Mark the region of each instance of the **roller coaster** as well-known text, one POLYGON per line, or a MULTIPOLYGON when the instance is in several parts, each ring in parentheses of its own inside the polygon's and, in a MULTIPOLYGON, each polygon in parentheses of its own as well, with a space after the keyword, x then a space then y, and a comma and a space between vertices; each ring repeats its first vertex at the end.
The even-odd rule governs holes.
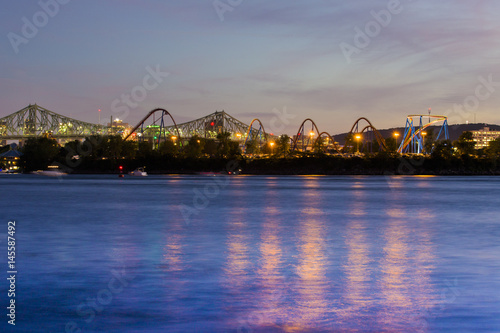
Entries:
MULTIPOLYGON (((204 117, 191 121, 178 124, 170 112, 162 108, 156 108, 146 114, 124 139, 147 140, 156 144, 169 139, 178 141, 179 145, 184 145, 185 141, 194 136, 215 140, 220 133, 230 133, 229 139, 239 142, 244 151, 249 140, 257 140, 261 146, 271 140, 274 136, 266 132, 262 121, 253 118, 249 126, 229 115, 224 111, 217 111, 204 117)), ((34 104, 26 107, 8 116, 0 118, 0 142, 4 143, 8 140, 22 140, 48 134, 59 140, 67 141, 76 139, 80 140, 92 135, 103 135, 118 134, 115 128, 81 121, 61 115, 34 104)), ((342 151, 332 136, 327 132, 319 130, 315 122, 310 118, 306 118, 300 125, 296 135, 291 140, 291 151, 334 151, 338 153, 347 152, 352 146, 354 139, 365 142, 371 151, 371 143, 376 141, 380 150, 387 150, 386 142, 380 133, 366 117, 360 117, 353 125, 347 135, 346 142, 342 151)), ((424 152, 426 129, 440 122, 443 122, 436 140, 443 135, 445 140, 449 138, 447 117, 435 115, 409 115, 406 119, 405 129, 402 141, 397 149, 398 153, 412 153, 419 154, 424 152), (428 116, 428 122, 423 121, 428 116)))
POLYGON ((425 148, 425 137, 427 133, 425 131, 428 127, 440 122, 442 122, 442 125, 438 134, 435 140, 439 140, 442 133, 445 140, 449 139, 448 126, 448 121, 446 116, 432 115, 408 115, 406 121, 405 129, 402 141, 398 149, 398 153, 409 153, 420 154, 424 152, 425 148), (428 123, 424 124, 423 118, 428 118, 428 123), (418 126, 416 126, 415 119, 419 120, 418 126))
POLYGON ((330 146, 331 147, 336 151, 335 152, 339 154, 342 154, 341 148, 339 146, 337 142, 335 142, 334 138, 327 132, 321 132, 315 140, 313 144, 313 148, 316 148, 320 151, 326 152, 330 146), (327 136, 324 139, 323 136, 327 136))
MULTIPOLYGON (((301 124, 291 144, 292 151, 304 151, 316 149, 323 150, 327 147, 331 147, 338 153, 342 153, 341 149, 335 141, 333 137, 327 132, 320 132, 317 126, 313 120, 307 117, 301 124), (306 130, 306 125, 309 121, 311 128, 310 132, 306 130), (327 144, 323 145, 324 136, 326 136, 327 144)), ((361 116, 353 125, 347 136, 348 139, 344 148, 345 153, 352 137, 353 138, 355 133, 362 133, 366 132, 374 136, 379 145, 380 149, 387 150, 387 146, 383 137, 367 118, 361 116), (366 121, 368 124, 359 131, 359 125, 361 121, 366 121)))
POLYGON ((139 141, 141 141, 147 138, 153 138, 156 147, 162 140, 172 139, 177 141, 182 145, 182 140, 181 133, 173 117, 167 110, 160 108, 156 108, 148 113, 130 132, 124 139, 125 141, 130 137, 137 136, 139 141), (145 122, 152 117, 153 121, 152 124, 144 127, 145 122), (166 126, 166 121, 169 117, 174 124, 170 126, 166 126), (159 113, 160 114, 158 118, 155 116, 159 113), (136 132, 140 127, 140 132, 136 132))
POLYGON ((134 138, 134 133, 143 139, 154 139, 158 140, 174 136, 180 140, 181 138, 185 140, 195 136, 210 139, 215 139, 219 133, 228 132, 231 134, 230 139, 237 141, 245 140, 247 131, 250 127, 229 115, 224 111, 217 111, 204 117, 188 122, 177 124, 171 114, 164 109, 158 108, 148 113, 133 129, 125 139, 134 138), (156 120, 155 116, 156 112, 162 112, 156 120), (152 120, 151 124, 146 125, 147 119, 152 120), (171 120, 173 124, 167 126, 166 123, 171 120), (139 128, 142 132, 137 132, 139 128))
POLYGON ((250 141, 254 140, 258 140, 260 146, 265 142, 266 142, 270 139, 270 135, 268 135, 265 131, 264 126, 260 120, 256 118, 251 121, 250 125, 249 125, 244 138, 245 138, 243 149, 244 152, 246 152, 247 143, 250 141), (254 129, 253 127, 254 123, 258 123, 260 125, 259 126, 258 130, 254 129))
POLYGON ((301 124, 297 132, 297 133, 293 139, 291 147, 292 151, 300 150, 301 151, 306 151, 309 147, 311 150, 315 141, 314 138, 315 137, 319 138, 321 133, 313 120, 307 117, 301 124), (308 121, 311 125, 311 130, 306 132, 306 124, 308 121), (300 148, 298 147, 300 142, 300 148))
MULTIPOLYGON (((348 140, 356 139, 356 133, 362 134, 366 132, 368 135, 361 135, 360 138, 367 142, 371 152, 372 150, 372 143, 375 138, 379 146, 379 149, 383 151, 387 151, 387 146, 385 140, 378 130, 376 129, 368 119, 364 117, 359 117, 356 121, 351 128, 347 136, 348 140), (359 124, 363 121, 367 123, 360 131, 359 128, 359 124)), ((346 144, 344 148, 348 147, 348 143, 346 139, 346 144)))

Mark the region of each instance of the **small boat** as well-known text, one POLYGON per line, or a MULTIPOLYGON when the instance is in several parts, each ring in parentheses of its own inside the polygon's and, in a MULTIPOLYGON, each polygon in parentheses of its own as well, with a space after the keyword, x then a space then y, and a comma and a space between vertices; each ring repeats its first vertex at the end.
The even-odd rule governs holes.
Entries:
POLYGON ((67 175, 67 174, 57 167, 49 166, 49 169, 47 170, 43 170, 33 171, 32 174, 43 175, 41 176, 58 177, 63 176, 67 175))
POLYGON ((133 171, 129 172, 129 175, 134 176, 148 176, 147 172, 145 172, 143 167, 140 167, 138 168, 133 171))

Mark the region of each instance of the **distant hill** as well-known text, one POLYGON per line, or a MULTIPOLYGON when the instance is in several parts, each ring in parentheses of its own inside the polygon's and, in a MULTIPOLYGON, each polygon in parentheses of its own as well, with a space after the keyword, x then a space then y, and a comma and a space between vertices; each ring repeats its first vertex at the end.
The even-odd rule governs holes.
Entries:
MULTIPOLYGON (((461 134, 465 131, 476 131, 488 126, 492 130, 496 131, 500 131, 500 125, 480 123, 473 124, 463 124, 449 125, 448 128, 450 139, 452 141, 457 140, 461 134)), ((398 128, 382 129, 378 129, 378 130, 384 138, 391 137, 396 132, 400 133, 399 141, 404 133, 404 127, 396 127, 398 128)), ((341 133, 334 136, 335 141, 339 142, 340 145, 344 145, 345 141, 345 138, 348 133, 341 133)), ((433 129, 435 137, 439 132, 442 126, 432 126, 428 128, 433 129)), ((440 137, 443 138, 443 133, 440 137)))

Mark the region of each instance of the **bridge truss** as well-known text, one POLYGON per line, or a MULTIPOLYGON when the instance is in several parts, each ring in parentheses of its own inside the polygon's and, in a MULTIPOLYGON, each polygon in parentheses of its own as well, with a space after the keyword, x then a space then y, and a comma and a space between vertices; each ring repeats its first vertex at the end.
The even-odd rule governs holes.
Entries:
POLYGON ((56 139, 66 139, 71 140, 78 139, 82 139, 88 136, 95 135, 109 134, 110 128, 106 126, 89 123, 70 118, 56 113, 34 104, 26 107, 12 114, 0 119, 0 141, 7 140, 21 140, 45 135, 49 135, 56 139))

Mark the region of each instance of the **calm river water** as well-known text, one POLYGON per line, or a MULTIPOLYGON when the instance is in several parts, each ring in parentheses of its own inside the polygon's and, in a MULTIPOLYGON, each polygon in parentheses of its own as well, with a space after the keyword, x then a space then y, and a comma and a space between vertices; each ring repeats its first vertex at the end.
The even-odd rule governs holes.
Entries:
POLYGON ((2 316, 0 331, 5 332, 181 332, 500 332, 500 177, 360 177, 152 176, 145 178, 106 176, 67 176, 62 179, 31 175, 0 175, 2 276, 7 276, 7 222, 16 220, 16 327, 7 324, 8 281, 4 278, 0 285, 2 316))

